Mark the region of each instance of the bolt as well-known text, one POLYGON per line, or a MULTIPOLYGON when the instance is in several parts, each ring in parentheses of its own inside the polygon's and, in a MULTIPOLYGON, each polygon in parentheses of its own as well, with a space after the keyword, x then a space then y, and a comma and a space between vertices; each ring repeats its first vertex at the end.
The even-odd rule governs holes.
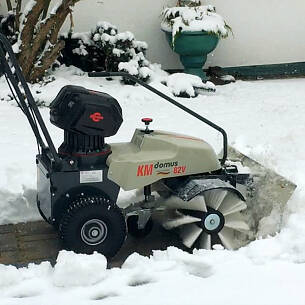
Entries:
POLYGON ((75 162, 72 160, 70 160, 69 163, 72 167, 73 166, 75 162))
POLYGON ((93 238, 94 237, 98 236, 98 230, 93 230, 92 233, 93 238))

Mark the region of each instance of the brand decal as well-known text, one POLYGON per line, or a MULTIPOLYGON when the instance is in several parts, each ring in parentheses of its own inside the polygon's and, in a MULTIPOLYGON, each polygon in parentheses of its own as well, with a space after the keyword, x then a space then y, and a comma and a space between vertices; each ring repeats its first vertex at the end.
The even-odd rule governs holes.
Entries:
POLYGON ((157 175, 163 176, 167 176, 166 175, 170 174, 170 171, 159 171, 158 170, 157 175))
POLYGON ((159 176, 166 176, 170 174, 180 175, 181 174, 185 174, 186 172, 186 166, 179 166, 179 165, 178 161, 175 161, 171 162, 160 162, 147 164, 139 165, 137 169, 137 176, 152 176, 155 169, 155 174, 159 176))
POLYGON ((176 174, 184 174, 186 171, 186 166, 177 166, 173 168, 173 173, 176 174))
POLYGON ((154 166, 155 169, 164 168, 168 168, 176 166, 178 166, 178 161, 173 161, 175 162, 163 162, 165 163, 159 162, 155 163, 154 166))
POLYGON ((100 112, 96 112, 90 115, 90 119, 94 122, 98 122, 104 119, 104 118, 101 114, 100 112))
POLYGON ((153 171, 153 164, 147 164, 143 165, 139 165, 137 171, 137 176, 148 176, 152 175, 153 171))

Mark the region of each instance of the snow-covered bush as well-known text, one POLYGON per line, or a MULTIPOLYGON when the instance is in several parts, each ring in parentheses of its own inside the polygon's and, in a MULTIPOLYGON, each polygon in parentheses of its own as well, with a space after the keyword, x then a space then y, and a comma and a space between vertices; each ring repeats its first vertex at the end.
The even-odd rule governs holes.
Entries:
MULTIPOLYGON (((87 72, 92 71, 113 71, 111 72, 123 71, 139 78, 144 81, 148 80, 152 73, 150 67, 150 62, 146 59, 145 55, 147 48, 147 44, 141 41, 137 41, 132 33, 128 31, 119 33, 117 27, 107 22, 99 22, 93 31, 85 33, 76 33, 63 36, 66 44, 62 54, 61 62, 78 67, 87 72)), ((124 79, 124 82, 130 84, 130 80, 124 79)))
POLYGON ((215 85, 211 82, 207 81, 206 83, 203 83, 200 77, 194 75, 183 73, 176 73, 169 76, 168 75, 167 81, 163 83, 169 88, 174 96, 181 97, 189 98, 191 97, 195 97, 200 93, 206 91, 215 91, 216 89, 215 85))
POLYGON ((166 8, 162 11, 161 16, 162 20, 161 27, 164 31, 172 32, 173 36, 173 45, 175 40, 175 39, 181 32, 190 31, 205 31, 211 34, 217 35, 221 38, 226 38, 231 30, 229 26, 225 21, 222 16, 216 13, 215 7, 211 5, 202 5, 200 0, 181 0, 177 2, 176 7, 166 8))

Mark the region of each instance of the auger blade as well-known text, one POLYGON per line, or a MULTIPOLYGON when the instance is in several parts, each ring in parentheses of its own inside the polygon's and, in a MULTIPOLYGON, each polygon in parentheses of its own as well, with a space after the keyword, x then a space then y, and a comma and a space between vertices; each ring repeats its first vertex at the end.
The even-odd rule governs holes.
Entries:
POLYGON ((229 192, 219 208, 219 210, 224 216, 238 212, 246 209, 247 207, 246 203, 240 199, 237 195, 231 192, 230 193, 229 192))
POLYGON ((203 232, 200 237, 199 241, 199 245, 200 249, 212 250, 211 249, 212 245, 211 244, 211 235, 204 232, 203 232))
POLYGON ((236 239, 234 232, 234 230, 230 228, 224 227, 218 234, 219 237, 223 245, 226 249, 232 250, 236 249, 240 247, 240 244, 236 239))
POLYGON ((239 212, 225 216, 225 227, 237 230, 238 231, 244 232, 245 231, 249 231, 250 229, 248 225, 244 220, 242 216, 239 212))
POLYGON ((187 224, 182 227, 181 226, 180 236, 184 245, 189 248, 191 248, 202 232, 204 230, 198 226, 194 224, 187 224))
POLYGON ((228 192, 226 190, 214 189, 212 190, 210 190, 204 193, 205 200, 207 205, 208 206, 216 210, 218 210, 218 209, 227 195, 228 192))
POLYGON ((188 201, 184 201, 180 198, 176 196, 172 196, 170 197, 164 201, 164 206, 169 209, 184 209, 200 211, 205 212, 207 211, 205 200, 203 196, 197 196, 192 199, 193 200, 188 201))
POLYGON ((165 229, 169 230, 178 227, 182 225, 198 222, 202 221, 201 220, 200 218, 193 217, 189 215, 185 215, 180 213, 176 213, 173 217, 168 219, 163 222, 162 221, 162 225, 165 229))

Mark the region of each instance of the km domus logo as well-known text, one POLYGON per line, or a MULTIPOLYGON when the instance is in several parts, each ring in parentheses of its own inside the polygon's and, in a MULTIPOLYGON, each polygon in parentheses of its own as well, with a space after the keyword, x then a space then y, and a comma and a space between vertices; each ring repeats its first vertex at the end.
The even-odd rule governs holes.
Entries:
POLYGON ((178 165, 178 161, 175 161, 171 162, 160 162, 147 164, 139 165, 137 171, 137 176, 149 176, 153 174, 153 170, 156 169, 156 170, 161 169, 163 170, 156 173, 159 175, 166 175, 170 173, 170 170, 166 170, 169 169, 173 168, 175 169, 178 165))

